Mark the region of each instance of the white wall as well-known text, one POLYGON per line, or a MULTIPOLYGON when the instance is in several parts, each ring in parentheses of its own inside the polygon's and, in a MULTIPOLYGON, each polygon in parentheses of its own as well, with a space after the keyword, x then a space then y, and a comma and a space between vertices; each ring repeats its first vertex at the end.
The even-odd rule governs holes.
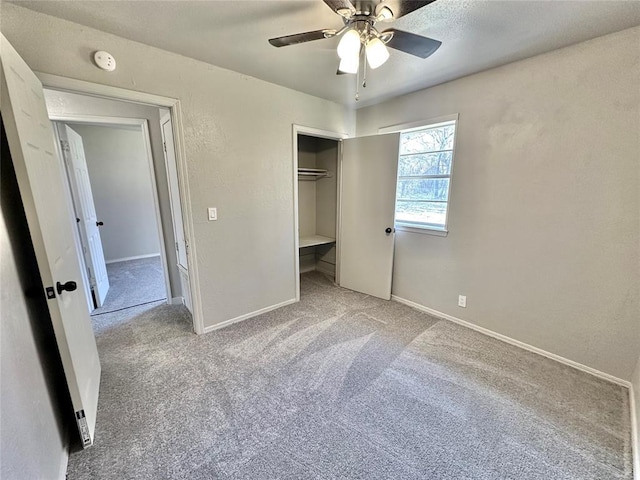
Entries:
POLYGON ((106 261, 111 262, 130 258, 160 254, 159 234, 154 204, 152 179, 141 127, 94 126, 90 125, 68 124, 82 137, 98 220, 105 222, 100 231, 106 261))
POLYGON ((38 71, 180 99, 184 124, 185 148, 192 208, 196 251, 205 326, 212 326, 239 316, 295 298, 293 198, 292 123, 332 131, 353 133, 354 116, 343 106, 207 64, 9 4, 2 4, 2 31, 31 68, 38 71), (116 59, 119 67, 113 72, 103 72, 91 63, 91 53, 98 49, 108 50, 116 59), (218 222, 207 222, 207 207, 218 207, 218 222))
MULTIPOLYGON (((174 244, 173 226, 167 178, 165 169, 162 134, 159 123, 159 108, 150 106, 59 91, 45 89, 44 93, 49 115, 61 117, 68 116, 97 116, 142 119, 148 120, 149 136, 154 163, 155 178, 164 236, 172 296, 177 297, 181 295, 181 284, 177 266, 177 261, 175 249, 170 247, 174 244)), ((3 5, 3 14, 7 6, 3 5)), ((2 23, 3 28, 6 23, 2 23)))
POLYGON ((396 236, 393 294, 459 318, 629 381, 640 349, 639 313, 640 123, 640 28, 634 28, 437 86, 357 111, 357 135, 375 134, 381 127, 458 113, 459 119, 449 218, 449 236, 441 237, 400 232, 396 236), (467 309, 457 307, 458 294, 467 295, 467 309))

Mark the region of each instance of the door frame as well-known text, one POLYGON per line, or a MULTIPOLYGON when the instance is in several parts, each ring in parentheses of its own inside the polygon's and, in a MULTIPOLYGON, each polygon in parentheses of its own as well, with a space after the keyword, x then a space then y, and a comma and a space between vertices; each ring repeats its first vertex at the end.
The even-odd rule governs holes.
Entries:
POLYGON ((158 107, 168 108, 171 114, 176 157, 176 168, 178 175, 178 182, 182 208, 183 223, 185 227, 185 235, 189 242, 190 248, 188 257, 189 281, 191 291, 193 311, 193 327, 196 334, 205 334, 204 328, 196 246, 194 239, 194 227, 190 194, 184 137, 181 104, 179 99, 167 97, 105 85, 39 72, 34 72, 41 82, 44 88, 63 91, 143 104, 158 107))
POLYGON ((293 193, 294 252, 295 297, 295 301, 300 301, 300 273, 299 258, 300 254, 299 249, 299 221, 298 163, 298 135, 301 134, 319 138, 323 138, 337 141, 338 146, 337 167, 337 197, 336 220, 336 283, 339 284, 338 271, 337 266, 340 260, 340 248, 338 240, 340 229, 341 194, 342 188, 342 177, 341 173, 342 163, 342 140, 349 137, 346 133, 342 133, 324 130, 292 123, 292 153, 293 173, 292 177, 293 193))
MULTIPOLYGON (((147 162, 147 167, 152 187, 153 202, 160 246, 160 253, 164 277, 165 287, 168 305, 172 303, 172 295, 169 278, 168 263, 164 238, 164 230, 161 219, 157 186, 156 174, 153 159, 150 140, 148 121, 147 119, 143 119, 120 117, 111 117, 91 115, 79 115, 69 114, 57 115, 49 115, 51 122, 68 123, 74 123, 98 126, 118 125, 123 126, 137 126, 141 127, 147 162)), ((57 128, 53 130, 56 133, 57 147, 60 148, 60 138, 59 140, 57 128)), ((83 274, 86 278, 86 270, 83 274)), ((66 186, 70 189, 70 184, 66 186)))

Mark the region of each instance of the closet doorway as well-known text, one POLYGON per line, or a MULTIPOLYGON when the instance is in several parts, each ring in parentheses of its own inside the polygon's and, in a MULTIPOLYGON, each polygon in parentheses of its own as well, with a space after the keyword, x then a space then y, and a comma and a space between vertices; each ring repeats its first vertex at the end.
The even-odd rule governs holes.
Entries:
POLYGON ((296 281, 296 299, 300 300, 300 273, 316 270, 330 276, 338 286, 388 300, 391 296, 395 231, 394 226, 399 140, 399 133, 350 138, 339 134, 293 125, 294 187, 294 202, 296 281))
POLYGON ((300 300, 300 275, 307 272, 316 271, 321 272, 337 283, 339 248, 338 240, 339 235, 338 214, 339 208, 341 140, 345 135, 294 125, 293 137, 294 153, 294 202, 296 241, 296 299, 300 300))

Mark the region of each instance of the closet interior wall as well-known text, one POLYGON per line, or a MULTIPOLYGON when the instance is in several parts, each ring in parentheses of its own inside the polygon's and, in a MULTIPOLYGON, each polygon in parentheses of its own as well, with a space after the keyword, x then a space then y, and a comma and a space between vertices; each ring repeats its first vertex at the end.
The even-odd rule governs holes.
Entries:
POLYGON ((338 141, 304 135, 298 135, 298 169, 314 169, 326 171, 326 176, 319 176, 315 179, 299 176, 298 193, 298 206, 300 245, 300 273, 317 270, 335 278, 336 266, 336 250, 335 246, 337 209, 337 185, 338 141), (304 239, 318 236, 325 237, 333 241, 312 246, 304 247, 304 239))

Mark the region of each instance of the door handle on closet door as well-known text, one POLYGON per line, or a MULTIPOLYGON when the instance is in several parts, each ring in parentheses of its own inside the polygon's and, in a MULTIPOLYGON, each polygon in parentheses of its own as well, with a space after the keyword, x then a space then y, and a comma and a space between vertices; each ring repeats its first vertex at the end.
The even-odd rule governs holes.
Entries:
POLYGON ((96 226, 102 226, 105 224, 101 221, 96 221, 96 226))
POLYGON ((396 230, 390 227, 388 227, 385 229, 385 233, 388 234, 390 234, 396 230))

